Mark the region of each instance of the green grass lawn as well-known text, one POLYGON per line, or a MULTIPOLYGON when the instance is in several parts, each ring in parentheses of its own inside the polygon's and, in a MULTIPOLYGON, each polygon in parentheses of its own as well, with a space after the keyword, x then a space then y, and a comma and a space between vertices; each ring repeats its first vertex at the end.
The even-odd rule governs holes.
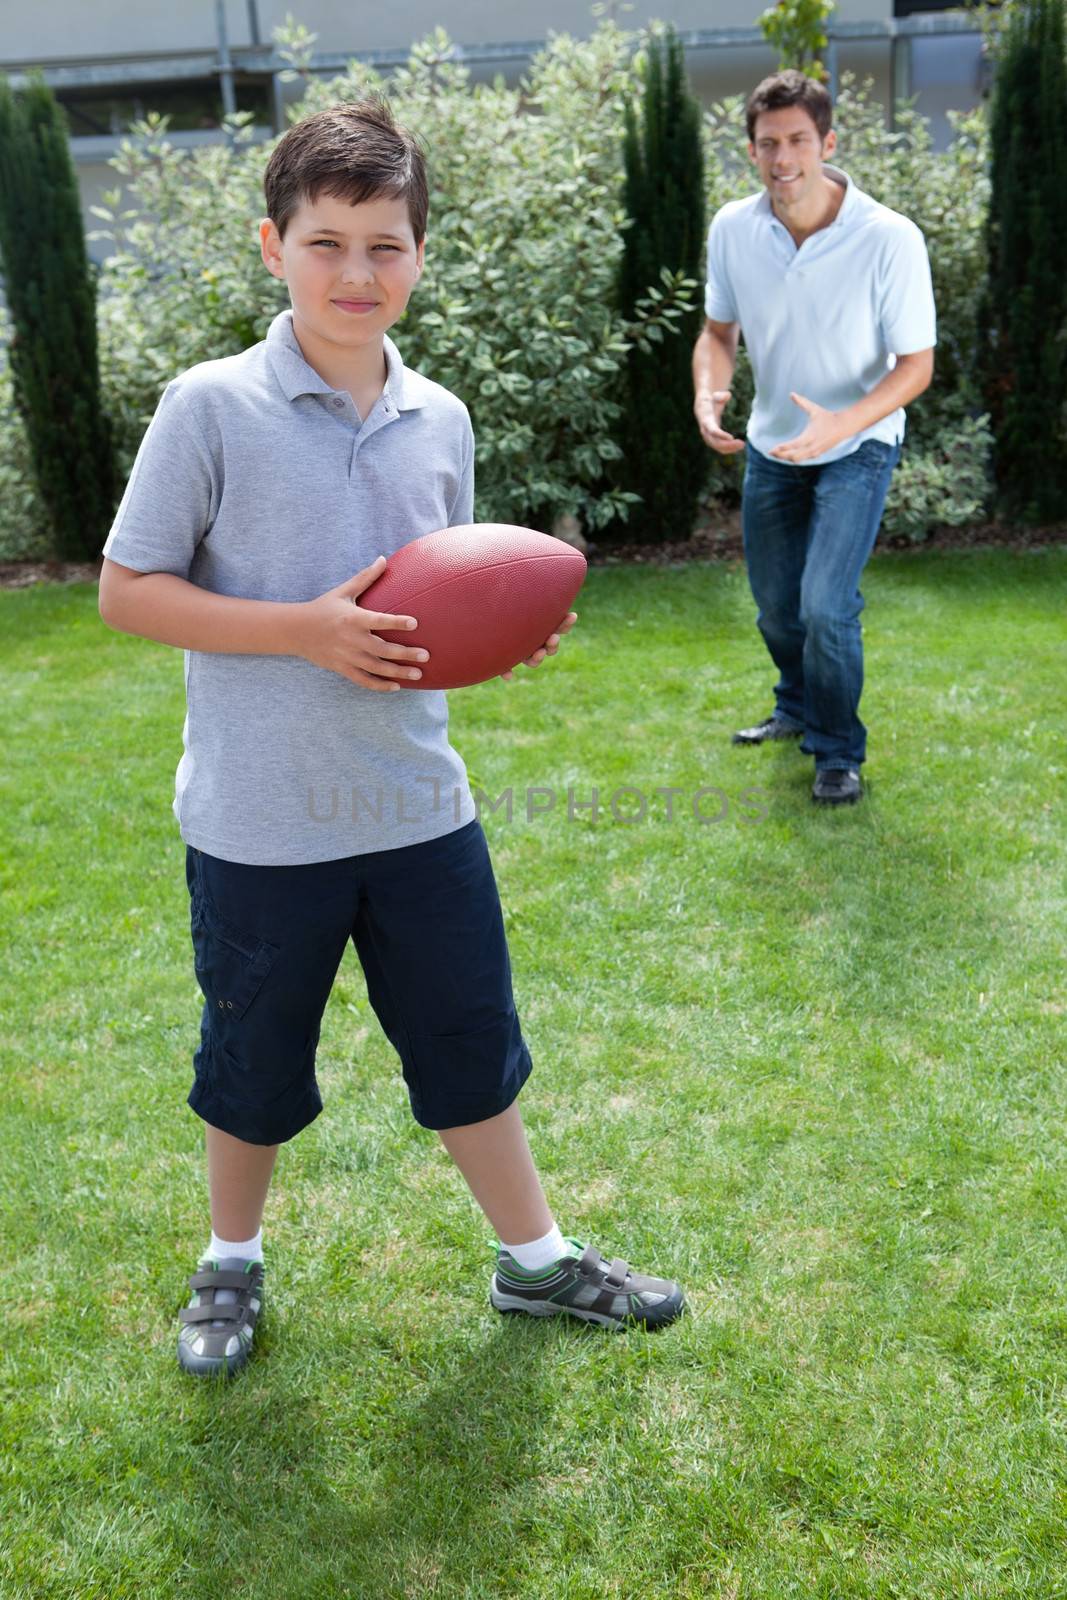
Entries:
POLYGON ((201 1126, 185 1105, 202 1001, 192 971, 183 847, 170 808, 184 706, 181 653, 105 630, 89 585, 2 593, 4 724, 0 860, 6 974, 2 989, 0 1597, 11 1600, 240 1596, 255 1600, 729 1597, 1041 1597, 1067 1595, 1064 931, 1067 550, 884 556, 866 574, 868 796, 860 807, 826 812, 810 804, 811 763, 795 749, 733 750, 728 733, 769 710, 770 675, 741 569, 593 570, 574 635, 544 669, 452 696, 452 737, 487 794, 513 788, 516 812, 485 817, 507 915, 517 996, 536 1066, 521 1103, 560 1225, 686 1285, 693 1314, 655 1337, 500 1318, 488 1307, 489 1232, 436 1140, 411 1120, 396 1060, 379 1034, 350 948, 324 1020, 319 1062, 326 1112, 282 1153, 265 1225, 269 1302, 250 1369, 229 1387, 190 1381, 175 1363, 176 1314, 207 1229, 201 1126), (616 822, 607 802, 624 787, 646 798, 645 821, 616 822), (529 787, 553 789, 557 807, 526 822, 522 801, 529 787), (566 808, 598 787, 602 814, 566 808))

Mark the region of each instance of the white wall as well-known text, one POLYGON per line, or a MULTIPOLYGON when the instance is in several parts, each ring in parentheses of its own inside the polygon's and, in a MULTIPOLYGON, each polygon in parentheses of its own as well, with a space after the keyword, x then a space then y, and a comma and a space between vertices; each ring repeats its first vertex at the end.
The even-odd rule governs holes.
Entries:
MULTIPOLYGON (((587 0, 392 0, 387 6, 358 0, 257 0, 261 42, 269 45, 273 26, 283 23, 287 11, 319 36, 314 47, 323 52, 402 49, 440 23, 455 41, 465 44, 541 39, 551 30, 587 36, 594 24, 587 0)), ((63 0, 34 6, 4 0, 0 44, 0 61, 7 65, 213 48, 217 36, 214 0, 63 0)), ((755 26, 765 0, 634 0, 633 10, 618 13, 623 26, 637 26, 655 17, 674 22, 680 30, 755 26)), ((892 15, 892 0, 839 0, 836 21, 851 22, 885 19, 892 15)), ((247 0, 224 0, 230 46, 240 48, 251 43, 247 0)))

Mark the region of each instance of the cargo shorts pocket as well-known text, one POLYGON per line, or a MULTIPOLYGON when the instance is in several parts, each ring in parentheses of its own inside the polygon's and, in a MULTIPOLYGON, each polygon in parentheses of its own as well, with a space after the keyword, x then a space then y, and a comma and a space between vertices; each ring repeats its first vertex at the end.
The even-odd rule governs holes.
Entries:
POLYGON ((250 935, 223 917, 199 894, 194 896, 191 908, 191 929, 196 977, 205 997, 220 1019, 240 1020, 252 1005, 280 952, 279 947, 254 935, 250 935))

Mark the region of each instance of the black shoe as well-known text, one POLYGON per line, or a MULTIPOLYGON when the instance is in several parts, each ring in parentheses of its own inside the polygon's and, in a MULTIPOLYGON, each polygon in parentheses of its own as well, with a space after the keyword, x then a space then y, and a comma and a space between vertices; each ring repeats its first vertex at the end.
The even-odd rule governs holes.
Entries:
POLYGON ((785 720, 776 713, 757 725, 740 730, 732 735, 732 743, 736 745, 757 745, 769 740, 799 739, 803 733, 803 728, 785 720))
POLYGON ((862 794, 862 786, 859 773, 856 769, 835 769, 817 769, 812 794, 812 800, 817 803, 832 805, 852 804, 858 801, 862 794))

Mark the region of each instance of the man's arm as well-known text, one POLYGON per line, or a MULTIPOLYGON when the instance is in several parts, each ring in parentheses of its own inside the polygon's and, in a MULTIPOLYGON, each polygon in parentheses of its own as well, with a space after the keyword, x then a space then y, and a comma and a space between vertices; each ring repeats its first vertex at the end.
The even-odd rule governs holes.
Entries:
POLYGON ((798 463, 812 459, 861 432, 897 409, 908 404, 929 387, 933 374, 934 352, 931 348, 896 356, 896 364, 874 388, 853 405, 840 412, 828 411, 795 392, 789 396, 808 416, 807 425, 797 437, 768 451, 771 456, 787 462, 798 463))
POLYGON ((744 449, 744 442, 731 435, 721 427, 722 412, 730 397, 730 386, 735 366, 740 331, 738 322, 718 322, 708 317, 694 347, 692 362, 694 386, 694 412, 702 436, 707 444, 719 453, 732 454, 744 449))

